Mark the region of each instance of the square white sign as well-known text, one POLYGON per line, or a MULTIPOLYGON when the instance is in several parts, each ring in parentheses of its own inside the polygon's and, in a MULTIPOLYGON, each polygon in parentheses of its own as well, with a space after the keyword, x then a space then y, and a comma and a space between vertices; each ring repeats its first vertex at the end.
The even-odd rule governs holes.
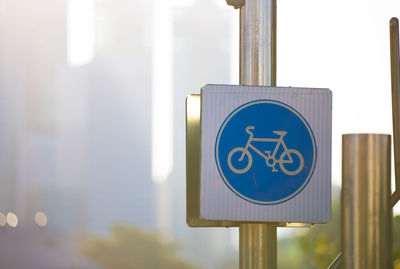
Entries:
POLYGON ((200 216, 207 220, 217 220, 278 222, 324 223, 330 219, 331 205, 331 155, 332 93, 327 89, 293 88, 254 86, 216 85, 207 85, 201 89, 201 175, 200 216))

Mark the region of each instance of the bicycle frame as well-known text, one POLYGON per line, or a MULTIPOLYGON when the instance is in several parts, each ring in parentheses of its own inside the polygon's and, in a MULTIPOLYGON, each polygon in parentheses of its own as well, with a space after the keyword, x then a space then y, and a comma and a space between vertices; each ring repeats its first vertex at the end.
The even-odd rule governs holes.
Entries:
POLYGON ((254 135, 250 130, 255 128, 252 126, 248 126, 247 128, 246 126, 246 131, 249 135, 249 138, 246 144, 245 149, 238 161, 242 161, 245 155, 245 152, 249 150, 247 149, 250 148, 254 150, 254 151, 265 159, 267 160, 271 158, 276 161, 276 160, 275 156, 281 144, 285 152, 286 151, 288 150, 283 138, 286 134, 287 133, 282 133, 279 138, 254 138, 254 135), (255 142, 276 142, 276 145, 273 151, 272 155, 267 156, 262 152, 250 143, 254 141, 255 142))
POLYGON ((272 172, 278 172, 278 169, 275 167, 278 162, 281 170, 287 175, 292 176, 297 174, 303 169, 304 165, 304 159, 302 155, 298 150, 294 149, 288 149, 283 139, 287 132, 285 131, 274 131, 272 132, 280 137, 278 138, 254 138, 254 135, 251 130, 255 128, 254 126, 246 126, 246 132, 250 135, 246 143, 245 147, 238 147, 234 148, 229 152, 227 160, 229 168, 235 173, 240 174, 247 172, 250 168, 252 164, 252 156, 249 147, 255 152, 265 159, 265 163, 267 166, 272 168, 272 172), (275 143, 275 147, 272 153, 267 150, 263 152, 253 145, 252 146, 252 142, 262 142, 275 143), (244 156, 248 156, 248 160, 246 166, 241 168, 235 167, 232 163, 232 156, 237 152, 242 152, 238 160, 240 162, 244 161, 244 156), (297 156, 298 160, 298 165, 296 169, 290 168, 285 167, 285 164, 292 164, 294 160, 293 161, 292 155, 297 156), (282 145, 283 151, 278 160, 275 157, 281 145, 282 145), (288 158, 285 160, 284 158, 288 158))

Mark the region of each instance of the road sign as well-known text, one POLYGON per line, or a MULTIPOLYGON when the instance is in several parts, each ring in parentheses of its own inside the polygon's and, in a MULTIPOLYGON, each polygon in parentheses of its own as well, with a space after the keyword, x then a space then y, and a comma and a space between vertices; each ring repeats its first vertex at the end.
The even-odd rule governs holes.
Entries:
POLYGON ((207 85, 201 90, 201 131, 202 135, 201 158, 201 191, 200 214, 202 218, 211 220, 294 222, 311 222, 315 223, 326 222, 330 218, 331 176, 331 92, 326 89, 284 88, 251 86, 207 85))
POLYGON ((216 141, 215 151, 218 170, 226 185, 238 196, 250 202, 263 205, 281 203, 292 198, 306 186, 314 171, 316 160, 316 148, 314 136, 306 120, 293 108, 283 103, 265 99, 261 99, 244 104, 237 108, 226 118, 219 131, 216 141))

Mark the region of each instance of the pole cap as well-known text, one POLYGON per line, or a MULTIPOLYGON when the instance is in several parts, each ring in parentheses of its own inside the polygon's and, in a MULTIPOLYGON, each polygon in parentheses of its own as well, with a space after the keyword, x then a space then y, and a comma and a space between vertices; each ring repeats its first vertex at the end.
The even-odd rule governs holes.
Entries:
POLYGON ((245 4, 245 0, 226 0, 227 4, 234 7, 236 9, 240 8, 241 7, 245 4))

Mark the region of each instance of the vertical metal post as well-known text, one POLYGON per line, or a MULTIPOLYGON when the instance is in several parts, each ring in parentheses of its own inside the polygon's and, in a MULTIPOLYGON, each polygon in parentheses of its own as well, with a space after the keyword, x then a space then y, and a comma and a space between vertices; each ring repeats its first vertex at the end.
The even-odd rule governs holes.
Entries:
MULTIPOLYGON (((276 85, 276 0, 246 0, 244 4, 240 9, 240 84, 247 85, 257 85, 272 86, 276 85)), ((273 269, 277 268, 277 226, 273 224, 254 224, 246 223, 239 225, 239 243, 240 245, 239 256, 240 269, 273 269)))
POLYGON ((391 187, 391 136, 375 134, 352 134, 343 136, 342 145, 342 210, 342 239, 343 269, 380 269, 393 268, 392 261, 392 248, 391 244, 392 224, 391 187))
POLYGON ((390 38, 391 72, 392 96, 392 106, 393 128, 394 155, 395 177, 396 187, 395 191, 392 196, 392 207, 399 201, 400 197, 400 144, 399 139, 400 131, 400 127, 399 123, 400 119, 400 67, 399 34, 399 22, 397 18, 392 18, 390 21, 390 38))
POLYGON ((276 86, 276 0, 246 0, 244 5, 240 10, 240 84, 247 85, 253 85, 276 86))

